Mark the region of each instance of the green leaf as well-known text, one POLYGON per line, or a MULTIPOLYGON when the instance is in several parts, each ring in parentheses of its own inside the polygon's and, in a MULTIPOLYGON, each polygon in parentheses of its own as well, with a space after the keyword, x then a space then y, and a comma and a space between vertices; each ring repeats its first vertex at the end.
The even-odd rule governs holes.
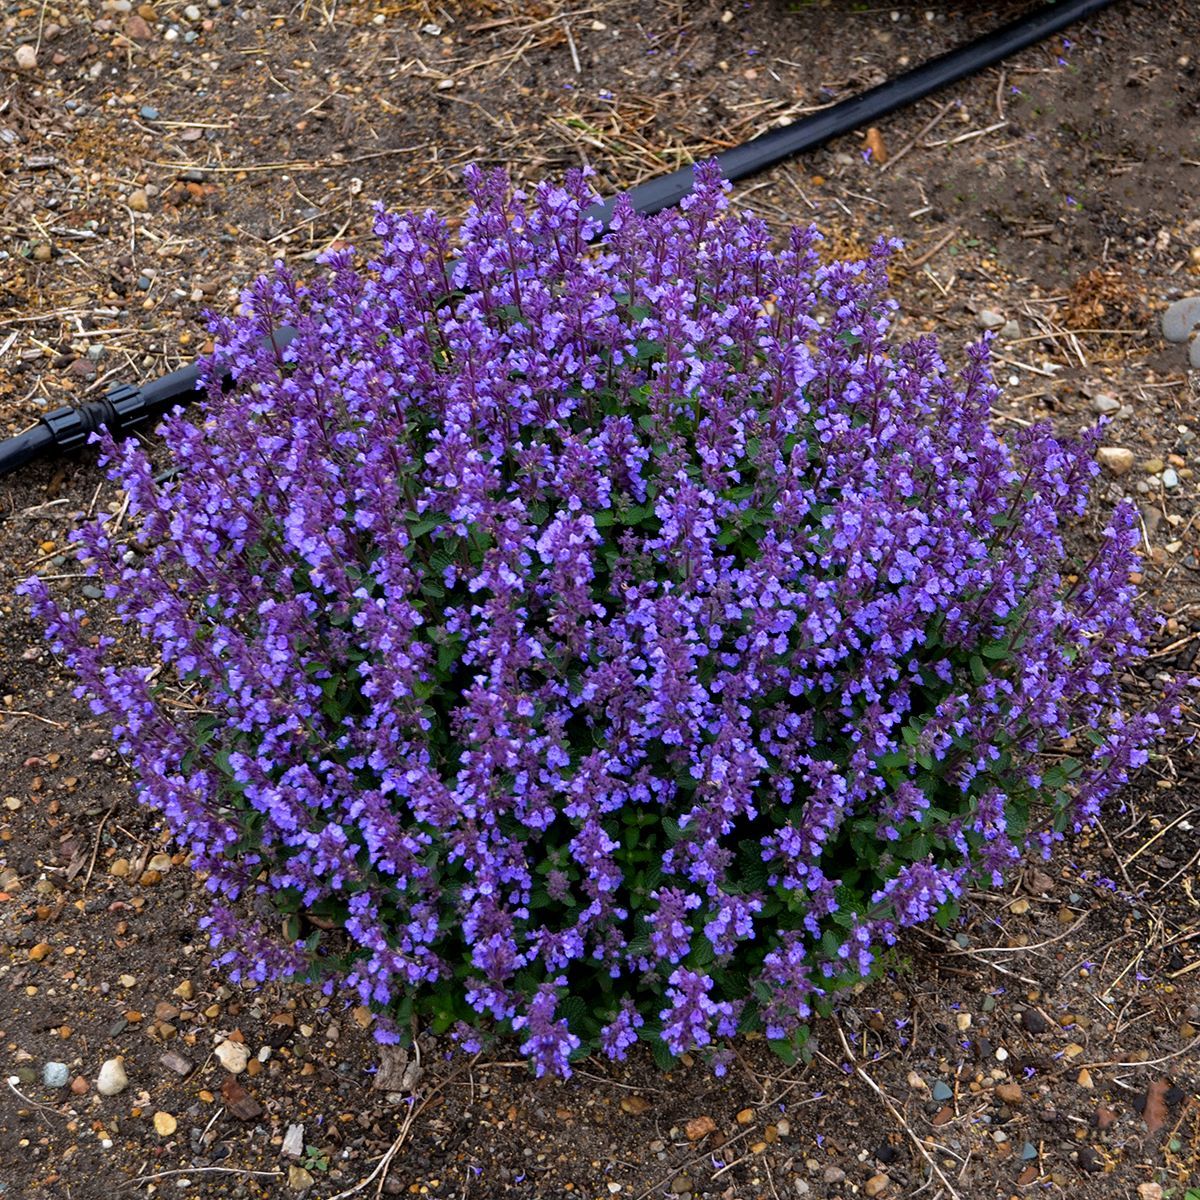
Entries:
POLYGON ((795 1065, 799 1058, 798 1050, 789 1039, 768 1039, 768 1045, 771 1051, 787 1066, 795 1065))
POLYGON ((657 1066, 664 1072, 671 1072, 678 1064, 678 1060, 671 1052, 657 1032, 650 1040, 652 1055, 657 1066))
POLYGON ((410 529, 410 537, 421 537, 447 522, 448 517, 440 513, 427 513, 418 520, 410 529))

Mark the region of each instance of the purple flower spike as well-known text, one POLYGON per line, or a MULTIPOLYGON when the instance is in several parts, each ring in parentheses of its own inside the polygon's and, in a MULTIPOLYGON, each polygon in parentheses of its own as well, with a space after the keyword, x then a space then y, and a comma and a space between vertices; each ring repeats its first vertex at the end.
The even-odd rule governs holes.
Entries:
POLYGON ((812 1008, 879 970, 906 926, 950 919, 965 888, 999 881, 1028 850, 1048 856, 1068 828, 1084 826, 1144 762, 1172 707, 1123 712, 1117 680, 1146 650, 1135 594, 1137 510, 1118 506, 1088 563, 1068 559, 1063 531, 1085 508, 1096 438, 1065 445, 1040 425, 1000 440, 988 416, 998 397, 985 339, 951 375, 932 336, 896 343, 885 273, 896 243, 880 241, 862 262, 823 262, 810 228, 774 246, 763 221, 731 209, 716 166, 706 164, 679 209, 647 218, 621 200, 601 241, 585 173, 515 192, 504 174, 466 171, 471 204, 456 233, 434 214, 374 214, 375 257, 329 251, 322 276, 304 285, 281 264, 245 292, 237 320, 215 317, 205 402, 162 422, 166 463, 101 435, 108 475, 127 493, 128 522, 89 521, 78 538, 83 569, 99 578, 124 633, 60 606, 50 581, 31 579, 22 591, 138 774, 139 798, 163 816, 213 897, 204 925, 220 963, 239 980, 313 979, 334 1002, 368 1006, 385 1043, 430 1025, 470 1054, 513 1034, 535 1073, 562 1076, 588 1051, 622 1060, 641 1039, 665 1061, 694 1050, 719 1074, 735 1062, 727 1043, 741 1030, 761 1030, 785 1057, 801 1053, 812 1008), (284 324, 297 332, 284 352, 264 348, 264 335, 284 324), (220 362, 238 386, 222 391, 220 362))

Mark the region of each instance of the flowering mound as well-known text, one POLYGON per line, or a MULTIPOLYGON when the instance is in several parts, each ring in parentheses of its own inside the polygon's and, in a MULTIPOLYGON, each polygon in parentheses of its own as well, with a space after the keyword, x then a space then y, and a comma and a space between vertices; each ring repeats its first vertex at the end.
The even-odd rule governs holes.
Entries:
POLYGON ((797 231, 776 251, 762 222, 730 212, 715 168, 703 168, 684 210, 644 219, 622 202, 606 240, 593 245, 583 176, 521 196, 500 176, 469 175, 473 204, 455 242, 437 217, 377 215, 378 257, 360 269, 350 250, 326 255, 327 277, 304 289, 282 267, 245 296, 248 315, 213 327, 239 387, 222 396, 214 369, 202 418, 174 414, 162 425, 172 472, 160 478, 137 445, 107 446, 111 475, 128 490, 133 537, 87 526, 81 551, 158 662, 129 665, 130 646, 89 632, 32 580, 34 606, 139 771, 141 799, 162 812, 214 892, 210 936, 241 977, 308 976, 376 1011, 384 1040, 426 1023, 473 1044, 491 1031, 515 1033, 537 1072, 568 1073, 571 1059, 598 1049, 618 1059, 640 1038, 668 1057, 702 1047, 722 1070, 724 1038, 754 1028, 794 1056, 813 1005, 865 975, 902 927, 949 914, 969 881, 996 879, 1030 846, 1044 850, 1144 760, 1158 715, 1121 716, 1114 677, 1143 648, 1128 582, 1136 540, 1131 509, 1122 507, 1087 565, 1067 566, 1061 526, 1085 506, 1092 456, 1036 427, 1003 444, 990 429, 987 345, 974 346, 960 379, 948 375, 933 338, 889 343, 885 242, 864 262, 819 265, 813 231, 797 231), (281 354, 261 340, 281 324, 298 332, 281 354))

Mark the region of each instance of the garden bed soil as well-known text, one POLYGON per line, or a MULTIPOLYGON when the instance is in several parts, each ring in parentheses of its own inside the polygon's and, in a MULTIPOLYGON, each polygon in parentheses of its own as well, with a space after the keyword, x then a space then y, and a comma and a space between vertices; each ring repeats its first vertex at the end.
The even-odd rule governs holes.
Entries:
MULTIPOLYGON (((375 1175, 357 1196, 842 1198, 859 1195, 1176 1197, 1200 1187, 1200 793, 1193 750, 1194 712, 1096 829, 997 893, 973 894, 962 927, 907 936, 892 973, 814 1027, 814 1060, 786 1069, 750 1039, 723 1081, 694 1062, 663 1078, 642 1055, 622 1067, 589 1060, 570 1082, 534 1081, 514 1060, 454 1058, 427 1042, 412 1097, 372 1087, 379 1058, 365 1012, 332 1009, 313 991, 229 987, 195 930, 203 896, 154 816, 132 802, 128 773, 11 591, 34 570, 107 619, 63 549, 80 516, 122 506, 87 455, 31 468, 0 486, 0 1066, 0 1196, 25 1198, 334 1196, 375 1175), (120 1055, 130 1083, 118 1096, 96 1094, 99 1066, 120 1055), (251 1066, 231 1077, 214 1050, 228 1039, 248 1046, 251 1066), (74 1087, 44 1087, 45 1063, 65 1063, 74 1087)), ((370 248, 370 201, 461 211, 455 174, 468 161, 507 166, 523 181, 587 160, 602 191, 637 182, 865 87, 1023 11, 1017 4, 868 6, 838 3, 496 3, 98 4, 9 4, 1 25, 0 431, 15 432, 44 410, 172 369, 206 345, 203 309, 225 310, 273 256, 309 272, 317 251, 342 241, 370 248), (18 44, 35 46, 36 67, 17 68, 18 44)), ((1060 38, 881 122, 870 156, 856 135, 736 189, 776 226, 816 221, 832 254, 855 255, 882 233, 906 240, 894 277, 903 333, 937 329, 952 363, 983 324, 999 324, 1000 428, 1046 417, 1065 435, 1112 411, 1106 445, 1130 452, 1127 472, 1103 475, 1081 545, 1123 493, 1141 503, 1145 536, 1144 599, 1164 617, 1153 657, 1120 684, 1134 704, 1161 690, 1163 673, 1190 671, 1200 640, 1195 388, 1181 348, 1161 341, 1156 316, 1169 300, 1200 289, 1198 4, 1124 3, 1060 38)))

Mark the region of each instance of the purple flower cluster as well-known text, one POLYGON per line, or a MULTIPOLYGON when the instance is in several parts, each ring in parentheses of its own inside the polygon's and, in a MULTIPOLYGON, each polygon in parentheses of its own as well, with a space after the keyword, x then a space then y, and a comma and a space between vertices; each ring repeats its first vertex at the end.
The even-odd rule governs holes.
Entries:
POLYGON ((585 214, 593 198, 582 173, 522 195, 501 175, 467 174, 473 203, 455 239, 436 215, 376 215, 377 255, 363 266, 349 249, 325 255, 326 276, 303 287, 281 266, 246 293, 244 318, 213 321, 217 352, 239 385, 223 395, 213 366, 200 417, 178 411, 162 424, 171 471, 160 476, 138 444, 104 444, 111 476, 127 490, 133 534, 89 523, 79 551, 159 671, 58 607, 42 581, 26 585, 36 611, 139 771, 139 791, 191 850, 215 900, 207 928, 225 963, 248 978, 304 975, 380 1014, 381 1037, 403 1038, 421 1021, 475 1046, 491 1029, 515 1034, 538 1073, 569 1073, 571 1059, 595 1050, 620 1059, 640 1039, 671 1055, 719 1046, 737 1030, 758 1029, 786 1048, 821 998, 868 973, 902 928, 946 913, 970 880, 998 878, 1029 846, 1044 851, 1144 761, 1161 714, 1122 715, 1114 677, 1144 648, 1129 582, 1137 539, 1132 509, 1120 507, 1090 563, 1068 566, 1061 529, 1087 502, 1092 444, 1063 445, 1041 426, 1002 442, 988 424, 995 389, 984 342, 952 377, 933 338, 890 342, 884 241, 862 262, 821 263, 815 230, 796 230, 776 249, 763 222, 731 210, 715 167, 702 167, 682 209, 647 219, 622 202, 603 241, 585 214), (282 324, 298 332, 282 353, 262 341, 282 324))

